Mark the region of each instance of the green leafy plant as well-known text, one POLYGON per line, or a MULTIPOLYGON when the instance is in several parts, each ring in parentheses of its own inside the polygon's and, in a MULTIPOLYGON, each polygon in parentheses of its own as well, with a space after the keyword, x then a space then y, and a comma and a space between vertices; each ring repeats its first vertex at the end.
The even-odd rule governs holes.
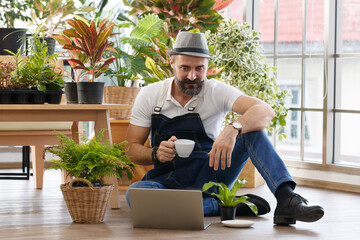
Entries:
POLYGON ((11 75, 12 73, 16 68, 15 64, 12 62, 7 62, 3 60, 0 59, 0 89, 9 89, 11 86, 11 75))
MULTIPOLYGON (((214 54, 214 58, 210 60, 218 67, 222 69, 220 80, 239 89, 248 95, 256 97, 268 103, 274 110, 276 115, 267 129, 271 132, 275 129, 279 130, 286 125, 286 117, 288 110, 285 106, 285 98, 288 94, 286 90, 281 90, 276 81, 275 74, 276 68, 270 68, 266 62, 259 40, 259 33, 252 30, 248 23, 239 24, 236 20, 229 19, 221 23, 217 33, 212 33, 208 31, 206 34, 210 51, 214 54)), ((231 114, 226 117, 230 123, 235 118, 235 114, 231 114)), ((287 136, 284 133, 279 135, 280 139, 287 136)))
POLYGON ((135 164, 130 161, 125 154, 127 150, 124 146, 126 142, 124 142, 117 144, 109 144, 109 141, 104 142, 101 140, 105 130, 101 130, 97 136, 90 140, 88 140, 82 135, 82 143, 77 143, 72 139, 71 139, 64 134, 59 132, 58 137, 61 143, 57 146, 53 146, 46 148, 46 151, 51 153, 60 158, 60 160, 52 159, 51 162, 50 168, 65 170, 69 176, 76 178, 84 178, 93 183, 101 182, 104 177, 115 175, 119 178, 122 176, 122 172, 125 171, 129 179, 132 179, 135 164))
POLYGON ((34 0, 34 8, 31 9, 30 16, 31 16, 30 21, 33 25, 37 26, 41 26, 41 32, 43 36, 52 37, 59 29, 65 25, 65 21, 66 19, 75 15, 82 15, 82 13, 94 11, 96 8, 89 6, 83 6, 79 8, 75 6, 74 0, 34 0))
POLYGON ((218 193, 214 192, 210 194, 213 195, 217 197, 220 201, 220 205, 228 207, 233 207, 239 204, 239 203, 243 203, 246 204, 255 214, 259 213, 256 205, 246 200, 247 198, 246 196, 236 197, 236 194, 239 189, 247 183, 245 179, 241 179, 243 180, 237 180, 231 190, 223 183, 214 182, 210 181, 210 182, 204 184, 202 190, 204 192, 208 190, 214 186, 218 187, 218 193))
POLYGON ((30 17, 26 14, 27 10, 31 8, 32 5, 33 7, 33 0, 16 0, 18 1, 10 0, 1 0, 0 3, 0 27, 14 28, 15 22, 18 19, 24 21, 30 20, 30 17))
MULTIPOLYGON (((159 51, 157 51, 160 42, 169 40, 163 29, 163 21, 156 14, 148 14, 140 18, 137 24, 130 22, 130 24, 125 26, 133 26, 134 27, 129 36, 130 37, 123 37, 116 40, 118 44, 115 48, 116 52, 109 52, 109 57, 115 57, 116 59, 106 71, 105 74, 109 76, 117 78, 116 85, 119 86, 126 86, 127 81, 138 79, 140 74, 143 80, 150 82, 154 81, 154 75, 163 79, 164 73, 159 73, 160 69, 149 68, 148 60, 155 61, 163 57, 159 51), (123 50, 122 47, 127 47, 127 50, 123 50)), ((120 24, 119 27, 124 26, 124 24, 120 24)))
POLYGON ((39 35, 39 31, 37 31, 31 36, 32 43, 30 48, 28 49, 31 53, 21 64, 17 64, 18 68, 12 79, 14 85, 23 86, 20 88, 27 88, 31 87, 36 88, 40 91, 46 91, 47 86, 52 86, 53 88, 62 89, 64 85, 64 82, 62 78, 62 74, 60 70, 56 70, 56 66, 57 54, 48 55, 48 47, 46 41, 39 35))
POLYGON ((97 26, 93 20, 90 24, 84 19, 76 18, 66 20, 66 22, 74 29, 67 29, 63 31, 63 35, 54 36, 55 40, 66 50, 70 51, 72 58, 67 61, 72 64, 74 69, 80 69, 91 76, 87 81, 94 82, 97 77, 101 76, 106 69, 108 65, 112 63, 116 58, 114 57, 104 60, 103 55, 106 50, 116 51, 111 46, 112 42, 108 38, 116 34, 112 34, 112 30, 115 24, 104 18, 97 26))
POLYGON ((161 0, 152 1, 146 0, 124 0, 124 4, 133 8, 132 9, 129 14, 147 14, 152 13, 158 15, 164 22, 165 31, 171 36, 176 36, 181 29, 197 28, 204 31, 209 30, 215 33, 222 19, 221 15, 217 11, 213 9, 215 2, 214 0, 179 0, 175 1, 161 0))

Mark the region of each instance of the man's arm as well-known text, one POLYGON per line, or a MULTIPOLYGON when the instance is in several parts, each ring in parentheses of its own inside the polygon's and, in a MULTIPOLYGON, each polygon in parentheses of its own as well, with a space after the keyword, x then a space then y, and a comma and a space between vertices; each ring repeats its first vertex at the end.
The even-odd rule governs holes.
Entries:
POLYGON ((235 102, 233 106, 233 111, 242 115, 241 117, 237 119, 242 125, 242 133, 245 133, 255 131, 259 131, 264 129, 268 126, 271 121, 275 116, 275 114, 271 106, 261 100, 254 97, 247 96, 242 94, 235 102))
MULTIPOLYGON (((242 116, 235 120, 238 121, 242 124, 242 129, 241 133, 245 133, 254 131, 258 131, 262 130, 266 128, 275 115, 273 109, 266 103, 256 98, 247 96, 242 94, 235 102, 233 106, 233 111, 242 115, 242 116)), ((221 170, 231 166, 231 157, 238 133, 238 131, 230 125, 223 130, 215 141, 213 145, 212 149, 209 154, 210 157, 209 164, 210 167, 214 167, 216 171, 221 163, 221 170), (220 164, 220 158, 222 159, 220 164)))
MULTIPOLYGON (((152 154, 153 148, 145 146, 144 145, 149 135, 150 128, 145 127, 141 127, 130 124, 127 131, 127 138, 129 149, 126 156, 130 157, 130 160, 137 164, 142 165, 152 165, 153 163, 152 158, 152 154)), ((174 136, 167 141, 162 141, 157 151, 157 159, 161 162, 171 161, 175 155, 176 152, 174 148, 174 141, 177 140, 174 136)))

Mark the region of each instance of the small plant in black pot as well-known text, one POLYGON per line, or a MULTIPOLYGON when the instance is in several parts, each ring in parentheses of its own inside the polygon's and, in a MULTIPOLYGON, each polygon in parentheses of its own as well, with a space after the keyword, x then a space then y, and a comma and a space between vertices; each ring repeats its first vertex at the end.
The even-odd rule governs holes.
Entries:
POLYGON ((210 181, 210 182, 204 184, 202 191, 204 192, 208 190, 214 186, 216 186, 219 192, 213 192, 210 194, 217 197, 220 202, 218 203, 220 211, 221 221, 227 220, 231 220, 235 219, 236 208, 239 203, 245 203, 257 216, 258 210, 256 205, 248 201, 246 196, 236 197, 236 194, 239 189, 247 183, 245 179, 237 180, 233 186, 231 190, 223 183, 214 182, 210 181))
POLYGON ((5 62, 4 60, 0 60, 0 104, 10 104, 11 102, 11 75, 12 73, 15 69, 15 64, 12 62, 5 62))
POLYGON ((82 73, 86 73, 88 77, 81 81, 77 82, 78 103, 85 104, 102 104, 103 98, 104 82, 95 82, 96 78, 102 75, 107 68, 116 58, 112 57, 107 59, 103 59, 104 52, 107 50, 116 51, 112 46, 111 48, 112 42, 108 39, 113 35, 117 34, 111 32, 115 24, 106 19, 104 19, 97 24, 94 20, 89 23, 84 19, 79 19, 74 18, 65 21, 73 28, 64 30, 62 35, 54 36, 55 40, 66 50, 72 52, 69 56, 74 57, 67 61, 73 66, 74 70, 80 69, 82 73))

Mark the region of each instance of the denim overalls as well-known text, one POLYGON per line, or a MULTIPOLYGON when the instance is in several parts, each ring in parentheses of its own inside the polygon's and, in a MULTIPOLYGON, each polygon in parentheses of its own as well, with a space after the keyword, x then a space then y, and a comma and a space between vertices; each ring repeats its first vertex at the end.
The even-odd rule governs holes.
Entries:
MULTIPOLYGON (((179 139, 183 138, 195 141, 195 146, 193 151, 188 158, 181 158, 176 155, 172 161, 165 163, 155 163, 154 168, 147 173, 141 181, 133 183, 129 188, 157 188, 164 189, 168 188, 181 189, 202 189, 203 184, 209 181, 216 181, 225 183, 230 189, 237 179, 249 156, 251 157, 253 163, 264 178, 271 191, 274 193, 277 187, 284 182, 293 182, 294 188, 295 185, 283 162, 275 151, 271 143, 263 131, 252 132, 244 134, 238 136, 232 155, 232 160, 231 167, 224 170, 215 171, 209 167, 209 158, 207 154, 212 149, 213 140, 208 137, 204 128, 199 114, 195 112, 198 100, 193 101, 188 109, 189 113, 179 116, 173 118, 169 118, 161 114, 161 109, 166 99, 167 89, 159 100, 152 116, 152 133, 151 142, 152 146, 159 146, 162 141, 167 141, 171 136, 175 136, 179 139)), ((218 210, 217 201, 213 198, 205 198, 203 200, 204 215, 218 215, 218 210)), ((127 200, 129 204, 128 192, 127 194, 127 200)))

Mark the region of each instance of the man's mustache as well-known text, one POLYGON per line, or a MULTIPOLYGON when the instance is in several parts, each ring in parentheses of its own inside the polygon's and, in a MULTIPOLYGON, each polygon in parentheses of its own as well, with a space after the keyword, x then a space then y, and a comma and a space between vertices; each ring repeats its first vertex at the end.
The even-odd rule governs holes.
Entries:
POLYGON ((201 80, 198 78, 193 79, 195 80, 191 80, 187 78, 184 78, 182 82, 185 84, 201 84, 201 80))

